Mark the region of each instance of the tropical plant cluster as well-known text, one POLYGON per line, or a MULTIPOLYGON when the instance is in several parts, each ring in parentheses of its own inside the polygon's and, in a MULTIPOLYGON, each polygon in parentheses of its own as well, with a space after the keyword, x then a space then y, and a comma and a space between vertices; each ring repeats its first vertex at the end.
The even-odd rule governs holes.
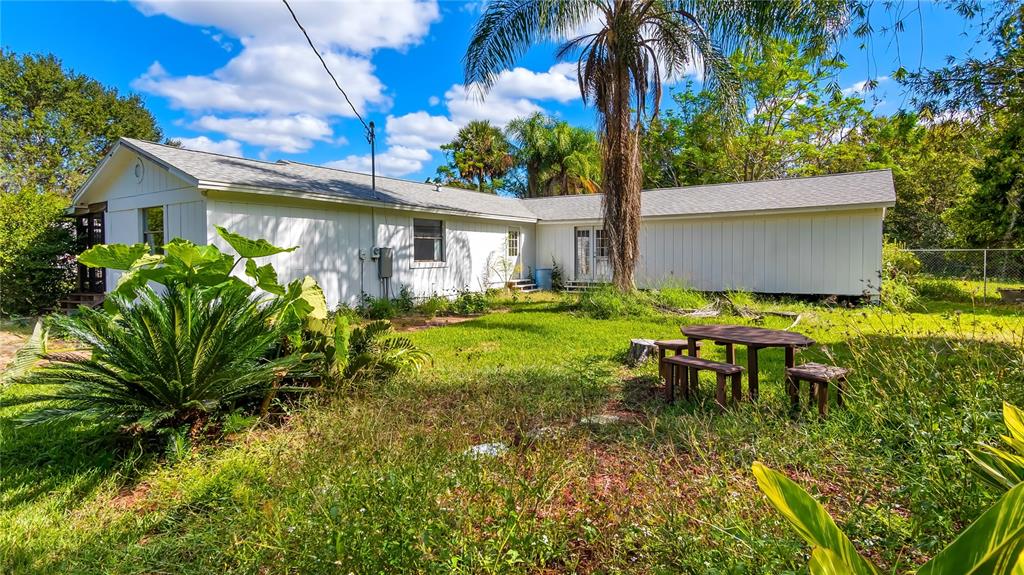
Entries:
POLYGON ((52 316, 46 321, 49 332, 78 346, 74 352, 48 352, 45 343, 49 336, 41 327, 28 348, 34 362, 21 355, 13 375, 5 376, 6 383, 29 385, 39 392, 0 400, 0 406, 33 405, 18 418, 22 424, 53 423, 67 418, 110 424, 137 435, 186 426, 196 432, 212 418, 240 409, 257 409, 265 415, 282 395, 328 390, 366 381, 386 379, 421 366, 427 357, 406 338, 395 336, 388 322, 373 322, 350 331, 348 316, 328 313, 322 290, 310 276, 281 285, 272 264, 260 264, 258 260, 295 250, 240 236, 218 226, 218 235, 237 255, 222 252, 216 245, 198 246, 184 239, 174 239, 154 254, 146 244, 94 246, 79 257, 80 264, 120 271, 121 278, 100 309, 82 308, 71 316, 52 316), (232 274, 240 267, 246 279, 232 274))
MULTIPOLYGON (((982 444, 979 448, 968 450, 977 474, 992 487, 1001 492, 999 499, 950 543, 914 572, 918 574, 973 573, 992 575, 1015 574, 1024 569, 1024 431, 1024 413, 1014 406, 1004 402, 1003 412, 1009 436, 1002 436, 1010 451, 982 444)), ((812 575, 839 575, 843 574, 874 575, 881 572, 871 561, 859 554, 850 539, 839 528, 823 506, 797 484, 781 473, 755 461, 752 469, 759 486, 771 503, 812 547, 809 566, 812 575)))

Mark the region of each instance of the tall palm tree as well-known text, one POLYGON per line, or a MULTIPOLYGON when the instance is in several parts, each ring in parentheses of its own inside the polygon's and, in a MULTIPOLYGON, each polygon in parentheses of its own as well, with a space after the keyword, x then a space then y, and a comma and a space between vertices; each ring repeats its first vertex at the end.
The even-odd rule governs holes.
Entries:
POLYGON ((597 192, 601 175, 599 146, 593 132, 585 128, 571 126, 568 122, 555 120, 539 112, 527 117, 512 120, 506 128, 506 133, 515 146, 516 161, 526 169, 526 197, 533 197, 597 192))
POLYGON ((506 135, 516 146, 515 154, 517 162, 525 167, 527 180, 526 185, 526 197, 537 197, 541 195, 541 172, 546 168, 548 137, 551 127, 551 119, 539 111, 527 117, 513 119, 506 127, 506 135))
POLYGON ((460 181, 472 186, 478 191, 494 192, 499 186, 499 180, 512 168, 513 162, 509 144, 501 130, 487 121, 475 120, 462 127, 453 141, 440 147, 451 154, 454 171, 450 165, 443 172, 450 176, 457 170, 460 181))
POLYGON ((548 195, 561 195, 597 192, 601 174, 601 164, 600 149, 592 131, 585 128, 572 126, 562 120, 554 124, 550 132, 548 147, 548 168, 547 181, 548 195))
POLYGON ((529 0, 491 0, 477 24, 464 59, 466 83, 486 92, 501 71, 512 66, 531 46, 559 38, 571 38, 556 51, 557 58, 576 57, 579 86, 585 103, 595 104, 601 137, 604 224, 611 252, 614 285, 625 292, 634 289, 634 267, 639 254, 640 196, 642 176, 638 137, 645 116, 657 117, 664 74, 679 75, 689 66, 699 66, 707 85, 724 93, 736 94, 735 78, 724 55, 740 43, 784 35, 806 37, 816 46, 823 46, 845 23, 849 0, 529 0))

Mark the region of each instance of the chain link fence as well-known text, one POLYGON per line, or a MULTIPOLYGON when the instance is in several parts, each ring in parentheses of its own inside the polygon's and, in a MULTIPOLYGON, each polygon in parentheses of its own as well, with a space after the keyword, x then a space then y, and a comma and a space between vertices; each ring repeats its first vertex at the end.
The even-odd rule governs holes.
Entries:
POLYGON ((979 282, 983 296, 996 295, 996 289, 1000 287, 1024 287, 1024 249, 909 249, 921 262, 920 273, 931 278, 979 282))

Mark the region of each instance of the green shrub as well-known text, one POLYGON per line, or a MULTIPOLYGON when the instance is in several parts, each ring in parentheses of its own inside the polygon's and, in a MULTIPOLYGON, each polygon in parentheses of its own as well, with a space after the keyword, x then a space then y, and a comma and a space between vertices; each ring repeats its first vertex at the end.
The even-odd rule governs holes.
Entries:
POLYGON ((401 286, 398 297, 392 301, 393 306, 396 313, 403 315, 411 313, 416 308, 413 293, 410 287, 406 285, 401 286))
POLYGON ((703 293, 683 287, 662 287, 662 288, 651 290, 649 294, 652 300, 659 305, 679 309, 698 309, 707 306, 708 302, 703 293))
POLYGON ((920 298, 913 284, 913 280, 921 267, 920 260, 912 253, 904 249, 898 243, 886 242, 883 246, 883 266, 882 283, 880 293, 881 302, 888 308, 894 310, 905 310, 916 304, 920 298))
POLYGON ((23 191, 12 193, 0 193, 0 315, 30 316, 52 308, 60 298, 73 288, 74 263, 67 260, 67 255, 76 252, 74 238, 67 220, 61 219, 68 202, 61 195, 23 191))
POLYGON ((449 308, 452 313, 459 315, 471 315, 483 313, 487 311, 489 307, 487 295, 483 293, 470 291, 468 289, 459 292, 455 298, 451 301, 449 308))
POLYGON ((359 311, 361 316, 373 320, 392 319, 396 314, 396 310, 392 301, 387 298, 374 298, 368 294, 364 294, 362 303, 359 311))
POLYGON ((37 387, 37 393, 4 399, 0 406, 31 404, 39 406, 18 416, 22 424, 39 424, 71 418, 120 425, 122 429, 143 433, 162 428, 196 424, 214 414, 264 396, 274 383, 301 364, 300 355, 291 354, 269 360, 293 325, 279 319, 289 301, 281 297, 265 303, 235 283, 214 291, 172 284, 161 295, 146 286, 136 297, 113 292, 107 299, 110 311, 82 308, 76 315, 51 317, 51 325, 61 336, 87 345, 92 354, 58 354, 13 382, 37 387))
POLYGON ((921 263, 918 257, 913 253, 907 250, 901 245, 897 243, 886 241, 883 246, 882 258, 883 262, 883 272, 886 280, 897 277, 912 278, 921 270, 921 263))
POLYGON ((914 279, 912 285, 920 297, 939 301, 956 302, 968 302, 972 300, 972 296, 969 292, 962 288, 960 284, 952 280, 932 278, 919 278, 914 279))
POLYGON ((623 293, 611 286, 601 286, 587 291, 581 294, 575 308, 585 315, 598 319, 608 319, 627 316, 644 316, 651 315, 653 311, 652 302, 649 295, 644 292, 636 291, 629 293, 623 293))
POLYGON ((432 317, 445 313, 449 310, 451 302, 447 298, 435 294, 423 300, 417 307, 418 311, 423 314, 432 317))

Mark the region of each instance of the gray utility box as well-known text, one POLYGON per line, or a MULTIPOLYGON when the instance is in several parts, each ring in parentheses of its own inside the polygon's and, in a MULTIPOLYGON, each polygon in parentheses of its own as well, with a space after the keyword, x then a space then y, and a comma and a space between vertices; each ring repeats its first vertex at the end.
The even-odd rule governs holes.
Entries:
POLYGON ((378 269, 378 277, 382 279, 388 279, 393 277, 393 248, 381 247, 383 248, 379 248, 378 269))

